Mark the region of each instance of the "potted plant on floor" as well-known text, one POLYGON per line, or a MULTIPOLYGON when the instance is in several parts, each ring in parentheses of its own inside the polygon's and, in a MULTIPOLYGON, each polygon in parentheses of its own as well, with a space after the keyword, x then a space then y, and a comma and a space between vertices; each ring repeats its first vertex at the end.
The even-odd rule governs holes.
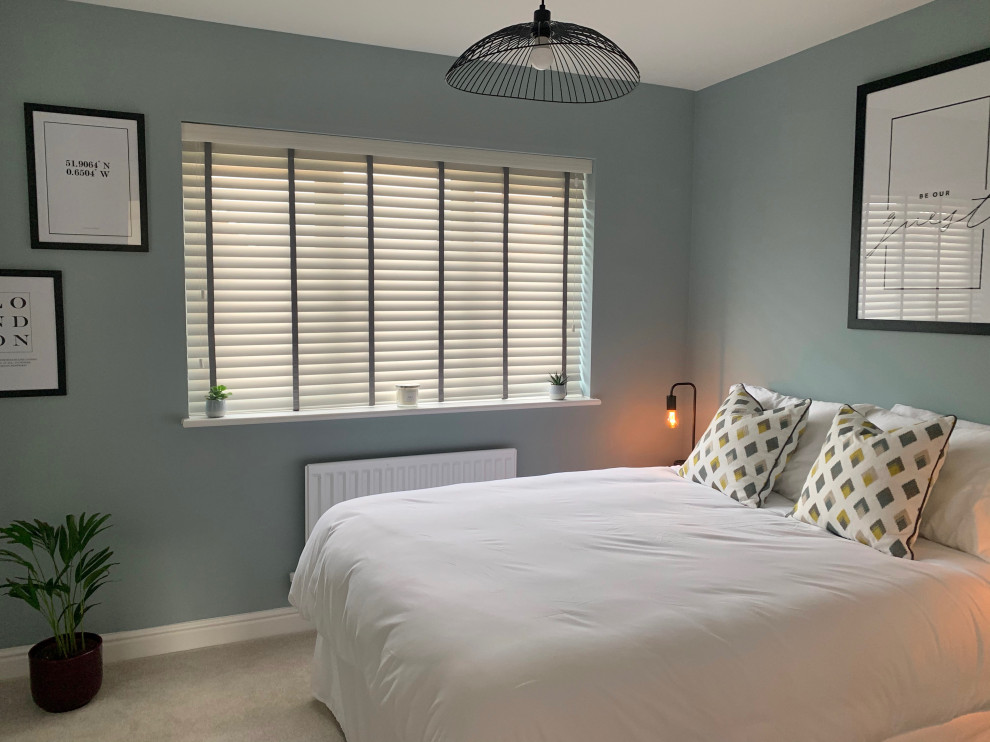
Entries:
POLYGON ((210 418, 220 418, 224 417, 226 411, 225 407, 227 398, 231 396, 232 392, 227 391, 227 387, 224 385, 211 386, 209 392, 206 398, 206 415, 210 418))
POLYGON ((43 615, 54 635, 32 647, 29 654, 31 692, 35 703, 48 712, 64 712, 83 706, 95 696, 102 684, 102 639, 99 635, 82 631, 82 619, 95 604, 90 602, 96 591, 108 580, 113 553, 108 547, 98 551, 90 546, 96 536, 108 528, 109 515, 83 513, 78 519, 72 515, 67 516, 64 524, 54 527, 43 521, 15 521, 0 530, 0 542, 18 549, 0 549, 0 561, 15 565, 21 572, 0 585, 0 592, 22 600, 43 615))
POLYGON ((549 373, 548 379, 549 385, 549 396, 551 400, 565 400, 567 391, 567 376, 561 372, 549 373))

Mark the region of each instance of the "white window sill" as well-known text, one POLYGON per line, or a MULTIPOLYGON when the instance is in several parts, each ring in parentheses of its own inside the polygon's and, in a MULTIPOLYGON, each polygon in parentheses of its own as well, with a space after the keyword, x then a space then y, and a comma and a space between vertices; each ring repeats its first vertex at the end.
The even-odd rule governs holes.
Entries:
POLYGON ((355 407, 313 410, 241 413, 232 413, 220 418, 208 418, 204 416, 182 418, 182 426, 186 428, 292 422, 400 416, 409 415, 440 414, 481 411, 575 407, 601 405, 601 400, 594 398, 573 396, 561 401, 555 401, 544 398, 470 401, 454 403, 422 403, 416 408, 400 408, 394 405, 377 405, 373 407, 355 407))

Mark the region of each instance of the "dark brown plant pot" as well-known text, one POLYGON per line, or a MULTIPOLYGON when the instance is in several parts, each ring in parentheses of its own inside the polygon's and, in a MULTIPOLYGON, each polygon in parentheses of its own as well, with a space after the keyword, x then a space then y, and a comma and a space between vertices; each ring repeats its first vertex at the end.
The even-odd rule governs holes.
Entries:
POLYGON ((86 633, 76 635, 84 641, 84 651, 69 658, 59 658, 54 636, 33 646, 29 652, 30 681, 33 700, 42 709, 55 713, 68 711, 84 706, 95 697, 101 686, 103 677, 102 639, 98 634, 86 633))

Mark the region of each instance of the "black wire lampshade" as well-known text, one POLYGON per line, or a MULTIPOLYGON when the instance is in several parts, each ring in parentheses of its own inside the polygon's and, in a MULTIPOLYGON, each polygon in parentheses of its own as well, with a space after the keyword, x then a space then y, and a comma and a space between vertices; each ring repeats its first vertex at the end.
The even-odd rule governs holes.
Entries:
POLYGON ((639 69, 625 52, 612 41, 595 30, 575 24, 553 21, 543 2, 535 12, 533 22, 508 26, 480 40, 465 51, 447 71, 446 80, 454 88, 476 94, 561 103, 590 103, 612 100, 628 94, 640 83, 639 69))

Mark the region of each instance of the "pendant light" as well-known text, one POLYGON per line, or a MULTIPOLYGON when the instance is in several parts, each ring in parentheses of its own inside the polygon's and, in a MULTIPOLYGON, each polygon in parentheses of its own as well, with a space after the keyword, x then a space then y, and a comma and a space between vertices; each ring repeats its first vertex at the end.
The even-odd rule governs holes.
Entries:
POLYGON ((550 12, 542 1, 533 22, 508 26, 482 39, 467 49, 454 63, 446 74, 447 83, 457 89, 477 94, 530 100, 569 103, 590 103, 612 100, 630 93, 640 82, 639 70, 627 54, 612 41, 595 30, 576 24, 552 21, 550 12))

